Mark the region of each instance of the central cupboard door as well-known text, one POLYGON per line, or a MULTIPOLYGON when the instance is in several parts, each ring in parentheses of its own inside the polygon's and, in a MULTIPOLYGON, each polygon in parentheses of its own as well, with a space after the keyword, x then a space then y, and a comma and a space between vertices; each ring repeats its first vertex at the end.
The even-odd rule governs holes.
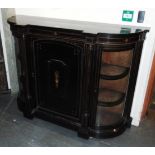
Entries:
POLYGON ((78 47, 65 42, 49 40, 43 40, 41 41, 37 41, 35 45, 36 47, 35 46, 36 51, 35 52, 37 65, 36 68, 37 72, 39 104, 40 107, 48 111, 51 111, 68 116, 79 117, 80 109, 80 99, 81 101, 80 94, 81 80, 82 72, 81 68, 82 60, 81 56, 82 50, 78 47))

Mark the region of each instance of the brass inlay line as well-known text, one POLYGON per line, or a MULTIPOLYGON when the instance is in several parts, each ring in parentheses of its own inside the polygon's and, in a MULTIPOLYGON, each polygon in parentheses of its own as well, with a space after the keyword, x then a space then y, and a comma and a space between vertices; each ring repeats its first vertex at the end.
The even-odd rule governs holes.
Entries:
POLYGON ((59 71, 55 71, 54 76, 55 74, 55 87, 58 88, 59 86, 59 71))

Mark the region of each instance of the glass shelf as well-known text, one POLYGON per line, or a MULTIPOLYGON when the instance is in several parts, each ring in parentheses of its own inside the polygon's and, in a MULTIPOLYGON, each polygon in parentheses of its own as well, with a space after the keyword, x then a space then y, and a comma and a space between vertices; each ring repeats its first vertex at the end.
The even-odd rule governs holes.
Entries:
POLYGON ((98 105, 108 107, 112 107, 112 106, 120 104, 123 100, 125 96, 125 93, 124 93, 117 91, 105 88, 100 88, 99 90, 98 101, 98 105))
POLYGON ((104 63, 101 67, 100 78, 108 80, 114 80, 119 79, 124 77, 129 73, 129 69, 128 67, 124 67, 116 65, 109 64, 104 63))
POLYGON ((98 90, 97 104, 96 123, 96 127, 102 128, 103 127, 108 126, 106 127, 112 126, 116 124, 118 124, 123 120, 124 106, 125 108, 127 89, 128 91, 128 86, 130 74, 130 68, 132 61, 132 57, 133 53, 132 50, 127 50, 123 51, 103 51, 102 53, 101 62, 101 66, 99 75, 100 77, 98 85, 99 89, 98 90))
POLYGON ((132 50, 127 50, 129 51, 120 51, 116 52, 118 51, 112 52, 105 52, 107 51, 102 52, 102 56, 101 60, 102 64, 104 63, 108 64, 112 64, 117 66, 121 66, 129 68, 131 65, 132 61, 132 57, 133 53, 132 50))
POLYGON ((98 105, 97 108, 96 122, 96 126, 106 126, 115 124, 122 120, 124 108, 124 103, 122 103, 118 105, 113 107, 105 107, 98 105))

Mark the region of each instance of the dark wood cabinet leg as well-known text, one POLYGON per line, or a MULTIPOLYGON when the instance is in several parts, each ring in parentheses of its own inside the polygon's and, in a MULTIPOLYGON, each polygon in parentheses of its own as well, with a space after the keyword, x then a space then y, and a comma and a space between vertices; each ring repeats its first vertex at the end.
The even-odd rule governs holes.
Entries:
POLYGON ((78 136, 86 139, 89 139, 90 135, 89 136, 88 123, 88 117, 89 119, 88 115, 89 116, 87 112, 85 112, 82 116, 82 124, 81 128, 79 128, 78 132, 78 136))
POLYGON ((127 128, 131 128, 131 126, 132 118, 130 117, 127 122, 127 128))
POLYGON ((33 119, 34 116, 30 113, 26 112, 23 112, 24 117, 25 117, 29 119, 33 119))
POLYGON ((89 139, 90 135, 89 137, 89 130, 86 128, 85 127, 81 127, 78 131, 78 136, 84 138, 85 139, 89 139))
POLYGON ((28 118, 29 119, 33 119, 34 116, 33 116, 31 112, 29 112, 28 107, 27 108, 26 103, 21 100, 20 97, 17 97, 17 101, 18 109, 23 112, 24 117, 28 118))

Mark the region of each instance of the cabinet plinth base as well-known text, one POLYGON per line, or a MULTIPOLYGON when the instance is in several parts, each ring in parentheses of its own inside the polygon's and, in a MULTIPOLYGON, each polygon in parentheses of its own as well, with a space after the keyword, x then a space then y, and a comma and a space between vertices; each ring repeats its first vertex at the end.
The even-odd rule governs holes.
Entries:
POLYGON ((132 121, 131 117, 129 120, 125 120, 123 121, 118 125, 111 127, 105 127, 101 128, 103 127, 99 127, 96 129, 90 129, 90 136, 93 137, 97 138, 98 139, 106 138, 110 138, 118 136, 123 133, 126 129, 127 128, 129 127, 129 123, 131 128, 131 119, 132 121))
POLYGON ((123 133, 126 129, 131 127, 131 124, 132 118, 125 119, 121 122, 112 127, 105 127, 99 126, 94 129, 85 127, 80 127, 82 126, 78 123, 76 123, 68 119, 64 119, 63 117, 57 116, 57 115, 45 112, 39 109, 36 110, 33 115, 29 113, 25 112, 21 106, 24 106, 25 103, 21 102, 22 101, 18 99, 18 106, 19 110, 23 112, 24 117, 28 118, 29 119, 33 119, 33 117, 37 117, 42 119, 46 121, 49 121, 53 123, 67 128, 72 130, 77 131, 79 137, 86 139, 88 139, 91 137, 93 137, 99 139, 106 138, 110 138, 118 136, 123 133))

